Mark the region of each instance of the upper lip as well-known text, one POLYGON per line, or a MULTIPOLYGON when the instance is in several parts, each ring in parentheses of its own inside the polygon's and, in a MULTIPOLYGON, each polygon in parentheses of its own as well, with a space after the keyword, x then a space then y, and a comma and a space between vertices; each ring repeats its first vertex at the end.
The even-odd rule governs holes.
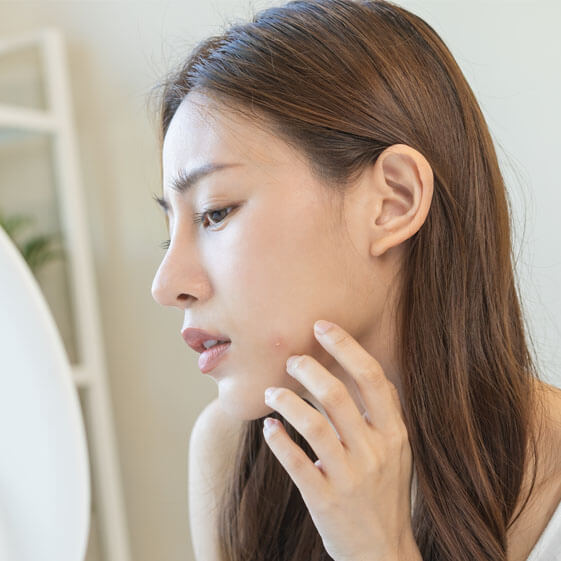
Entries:
POLYGON ((181 333, 183 338, 189 346, 198 352, 202 352, 206 350, 203 344, 204 341, 212 340, 225 341, 231 341, 228 337, 219 333, 211 333, 201 329, 195 328, 184 328, 181 333))

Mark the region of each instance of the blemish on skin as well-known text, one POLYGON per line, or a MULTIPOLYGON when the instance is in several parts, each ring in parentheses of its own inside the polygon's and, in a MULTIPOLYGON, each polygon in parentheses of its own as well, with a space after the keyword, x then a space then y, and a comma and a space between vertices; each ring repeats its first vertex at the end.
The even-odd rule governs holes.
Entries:
POLYGON ((272 339, 272 343, 275 348, 278 349, 282 346, 283 342, 283 341, 282 337, 273 337, 272 339))

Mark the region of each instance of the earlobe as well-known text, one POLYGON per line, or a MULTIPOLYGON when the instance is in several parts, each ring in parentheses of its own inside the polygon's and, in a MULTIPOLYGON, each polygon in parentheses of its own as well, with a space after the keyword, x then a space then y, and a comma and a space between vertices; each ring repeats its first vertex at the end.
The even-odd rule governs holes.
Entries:
POLYGON ((378 202, 378 214, 375 219, 375 231, 371 250, 373 255, 380 256, 390 248, 398 245, 414 235, 420 228, 426 219, 432 198, 433 188, 433 172, 426 158, 418 151, 407 145, 400 144, 391 146, 380 155, 376 164, 377 170, 376 174, 381 193, 378 202))

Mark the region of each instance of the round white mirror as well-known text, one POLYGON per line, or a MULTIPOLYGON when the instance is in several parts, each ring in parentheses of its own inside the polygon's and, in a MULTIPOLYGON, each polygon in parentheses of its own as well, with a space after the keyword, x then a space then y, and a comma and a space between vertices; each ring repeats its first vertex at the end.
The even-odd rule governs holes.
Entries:
POLYGON ((71 366, 54 320, 36 280, 19 252, 4 230, 0 226, 0 560, 8 561, 83 561, 86 552, 90 520, 90 477, 86 435, 77 390, 73 380, 71 366))

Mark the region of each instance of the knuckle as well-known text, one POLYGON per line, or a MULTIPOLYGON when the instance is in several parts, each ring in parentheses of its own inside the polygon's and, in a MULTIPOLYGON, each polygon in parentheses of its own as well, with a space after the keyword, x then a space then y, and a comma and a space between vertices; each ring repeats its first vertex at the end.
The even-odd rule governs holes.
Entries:
POLYGON ((370 361, 369 361, 358 366, 356 374, 357 379, 363 382, 364 384, 372 386, 376 388, 382 387, 386 382, 386 377, 380 372, 378 370, 377 366, 370 361))
POLYGON ((303 421, 302 429, 304 433, 309 438, 314 440, 321 439, 325 435, 326 431, 326 426, 325 421, 320 413, 320 418, 315 417, 317 416, 309 417, 303 421))
POLYGON ((379 445, 376 450, 372 449, 364 456, 364 459, 361 463, 363 470, 367 477, 374 477, 384 473, 384 458, 388 456, 383 445, 379 445))
POLYGON ((376 459, 374 459, 368 463, 365 468, 365 472, 368 478, 377 478, 383 474, 382 463, 376 459))
POLYGON ((326 406, 330 408, 336 408, 342 405, 346 399, 347 395, 347 391, 346 388, 342 382, 337 379, 329 384, 320 397, 320 401, 326 406))
POLYGON ((286 456, 285 461, 291 471, 298 471, 302 470, 305 466, 306 460, 301 456, 303 455, 293 452, 289 452, 286 456))

